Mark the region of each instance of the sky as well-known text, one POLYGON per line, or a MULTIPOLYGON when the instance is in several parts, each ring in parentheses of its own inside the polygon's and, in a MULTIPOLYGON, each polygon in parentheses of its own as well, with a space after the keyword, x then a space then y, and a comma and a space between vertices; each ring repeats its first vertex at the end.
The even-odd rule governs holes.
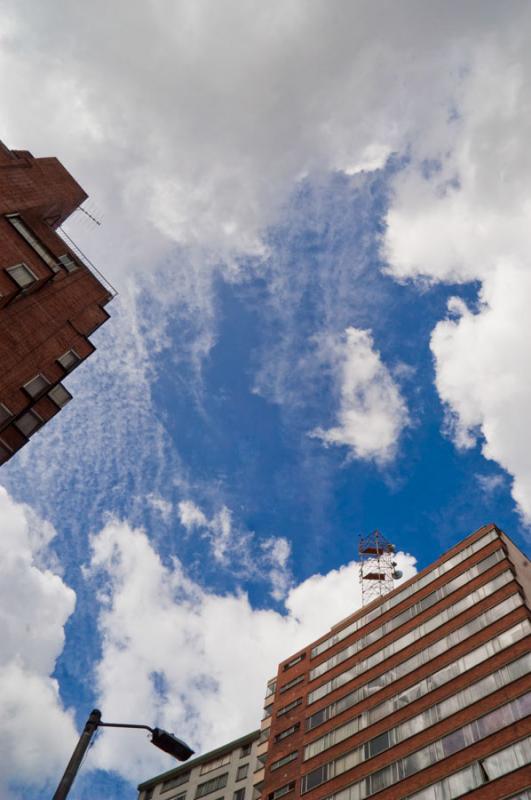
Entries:
MULTIPOLYGON (((246 0, 92 0, 0 0, 0 138, 10 147, 60 159, 90 195, 84 209, 74 214, 64 228, 118 290, 109 321, 93 335, 97 352, 65 381, 75 399, 0 471, 0 721, 0 799, 37 800, 51 796, 91 708, 100 707, 107 721, 158 724, 203 752, 258 727, 266 682, 284 659, 360 606, 357 538, 377 528, 394 543, 406 579, 478 527, 494 521, 525 550, 531 537, 531 316, 531 200, 530 7, 527 2, 386 0, 246 0)), ((175 765, 135 730, 99 733, 72 792, 73 800, 135 798, 135 784, 175 765)))

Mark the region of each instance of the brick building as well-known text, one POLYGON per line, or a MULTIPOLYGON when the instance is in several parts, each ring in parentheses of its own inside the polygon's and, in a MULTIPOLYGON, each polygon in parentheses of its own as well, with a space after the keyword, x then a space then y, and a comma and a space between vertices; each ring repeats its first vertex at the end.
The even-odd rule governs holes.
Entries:
POLYGON ((258 763, 256 753, 260 731, 257 730, 223 746, 193 759, 178 767, 144 782, 138 786, 140 800, 195 800, 205 797, 209 800, 252 800, 254 774, 258 763))
POLYGON ((280 664, 276 678, 269 682, 258 754, 264 765, 256 776, 255 785, 264 800, 299 800, 362 800, 373 796, 381 800, 450 800, 464 796, 472 800, 531 799, 531 623, 530 618, 531 564, 500 529, 488 524, 458 544, 422 572, 333 627, 330 632, 280 664))
POLYGON ((11 151, 0 142, 0 463, 5 462, 27 442, 29 438, 72 398, 62 383, 63 378, 95 350, 88 337, 109 317, 104 307, 113 296, 112 290, 58 234, 57 229, 88 196, 56 158, 34 158, 28 151, 11 151))

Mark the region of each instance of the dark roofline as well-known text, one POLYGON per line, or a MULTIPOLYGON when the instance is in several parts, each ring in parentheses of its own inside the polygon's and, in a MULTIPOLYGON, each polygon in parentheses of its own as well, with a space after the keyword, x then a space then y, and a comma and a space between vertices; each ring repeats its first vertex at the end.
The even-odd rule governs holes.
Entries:
POLYGON ((252 742, 259 738, 261 731, 256 730, 226 744, 192 759, 181 766, 158 775, 138 785, 138 791, 142 791, 150 788, 165 780, 168 780, 190 770, 196 766, 209 761, 220 755, 252 742))

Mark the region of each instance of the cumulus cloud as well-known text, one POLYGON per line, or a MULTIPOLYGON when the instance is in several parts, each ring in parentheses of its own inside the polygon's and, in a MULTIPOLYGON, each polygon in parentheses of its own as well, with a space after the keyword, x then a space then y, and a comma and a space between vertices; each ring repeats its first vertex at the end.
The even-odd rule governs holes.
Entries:
POLYGON ((0 518, 2 522, 0 541, 0 649, 0 723, 3 733, 0 751, 0 793, 2 797, 9 797, 8 785, 23 778, 26 783, 42 786, 46 782, 58 782, 76 739, 72 712, 65 710, 60 699, 58 682, 51 677, 64 645, 64 626, 74 610, 75 594, 62 580, 50 549, 50 544, 55 534, 53 528, 34 514, 29 507, 14 502, 4 488, 0 486, 0 518))
MULTIPOLYGON (((357 564, 353 562, 325 575, 315 575, 288 591, 284 613, 252 607, 246 593, 213 594, 189 578, 179 560, 164 565, 144 531, 114 520, 92 538, 91 574, 103 591, 98 623, 102 639, 102 657, 95 670, 98 702, 108 718, 125 719, 133 696, 135 718, 154 722, 191 742, 199 751, 211 748, 258 727, 267 678, 275 674, 278 662, 327 630, 329 626, 354 611, 361 604, 357 564)), ((113 730, 112 739, 104 732, 91 752, 91 765, 117 771, 128 780, 139 780, 168 767, 168 761, 136 736, 113 730)), ((415 573, 414 558, 401 553, 396 557, 406 579, 415 573)))
MULTIPOLYGON (((527 100, 527 87, 531 74, 531 60, 522 27, 514 19, 501 28, 498 41, 485 37, 468 54, 468 65, 454 89, 452 113, 427 119, 415 138, 407 167, 396 176, 384 247, 391 275, 402 281, 407 279, 461 283, 472 281, 480 282, 479 307, 472 310, 456 297, 449 302, 449 318, 440 322, 432 333, 431 346, 435 361, 437 390, 446 406, 455 443, 468 448, 480 440, 484 456, 497 462, 513 476, 513 496, 525 520, 531 523, 531 477, 528 454, 531 443, 531 427, 526 423, 531 397, 531 333, 528 310, 531 293, 531 193, 531 163, 528 144, 531 131, 531 114, 527 100)), ((522 7, 528 25, 529 8, 522 7)))
POLYGON ((323 344, 338 385, 339 406, 337 426, 328 429, 316 428, 311 435, 322 440, 327 445, 338 445, 347 446, 353 456, 383 462, 389 460, 394 454, 399 436, 408 421, 407 409, 398 387, 374 346, 370 332, 349 327, 341 339, 329 339, 323 344))
POLYGON ((183 500, 178 503, 179 520, 188 533, 195 532, 208 542, 211 554, 219 566, 231 569, 233 575, 241 578, 266 577, 271 585, 271 594, 274 599, 281 600, 285 595, 291 583, 291 572, 289 566, 291 547, 287 539, 277 536, 271 536, 258 543, 254 533, 234 523, 232 511, 224 505, 209 518, 197 504, 190 500, 183 500))

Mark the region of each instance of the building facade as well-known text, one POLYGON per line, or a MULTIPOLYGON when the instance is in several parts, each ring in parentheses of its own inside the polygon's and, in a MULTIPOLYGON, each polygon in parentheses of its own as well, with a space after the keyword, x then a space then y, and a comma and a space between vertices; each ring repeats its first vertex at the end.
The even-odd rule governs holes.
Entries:
POLYGON ((29 438, 64 406, 72 397, 61 380, 95 350, 88 336, 109 318, 104 306, 113 298, 113 291, 64 240, 57 232, 58 228, 88 196, 56 158, 34 158, 28 151, 11 151, 0 142, 0 464, 4 462, 28 442, 29 438))
POLYGON ((268 685, 257 753, 263 764, 254 781, 263 800, 360 800, 376 797, 380 800, 451 800, 465 796, 472 800, 531 799, 531 564, 508 537, 494 525, 485 526, 469 536, 416 576, 333 627, 329 633, 279 664, 278 674, 268 685))
POLYGON ((257 730, 223 746, 191 760, 185 764, 155 777, 138 785, 139 800, 195 800, 205 797, 209 800, 253 800, 253 790, 254 774, 258 765, 257 756, 257 748, 260 731, 257 730))

